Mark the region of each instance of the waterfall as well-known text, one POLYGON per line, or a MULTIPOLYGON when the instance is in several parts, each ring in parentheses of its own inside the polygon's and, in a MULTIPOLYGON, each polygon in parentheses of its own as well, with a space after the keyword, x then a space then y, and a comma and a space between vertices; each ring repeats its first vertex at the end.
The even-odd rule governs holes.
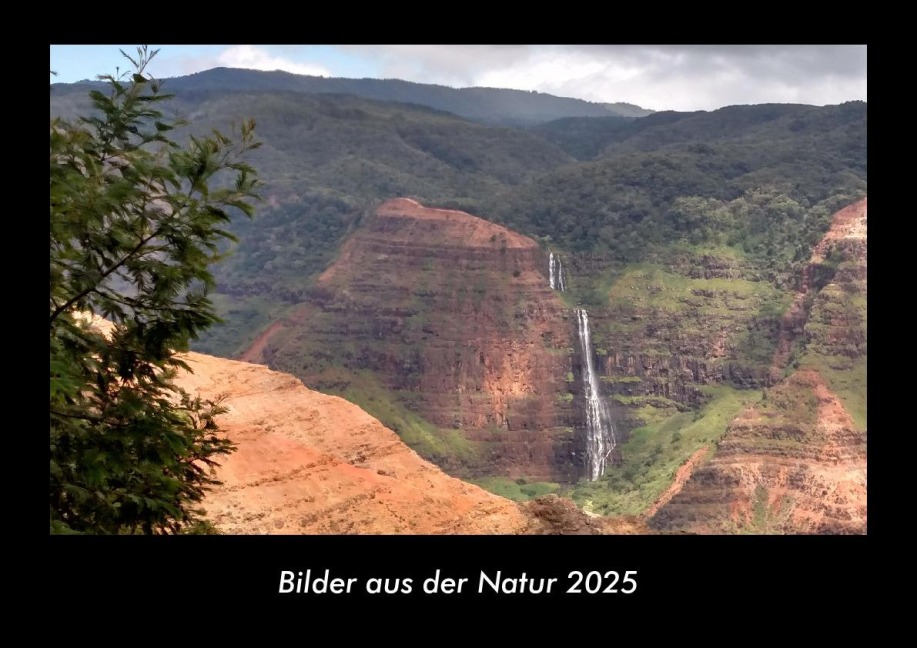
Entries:
MULTIPOLYGON (((614 430, 609 410, 599 391, 599 381, 595 373, 589 328, 588 315, 585 309, 576 309, 578 332, 584 367, 583 382, 586 405, 586 459, 589 481, 595 481, 604 474, 608 457, 616 445, 614 430)), ((549 255, 549 281, 551 289, 565 292, 567 286, 563 267, 559 258, 552 251, 549 255)))
POLYGON ((552 251, 549 255, 549 281, 551 289, 565 292, 567 287, 562 263, 559 258, 552 251))
POLYGON ((613 425, 607 405, 600 395, 598 379, 595 373, 587 312, 583 309, 576 309, 578 333, 584 364, 583 384, 586 401, 586 455, 589 480, 594 481, 604 474, 607 458, 616 445, 613 425))
POLYGON ((555 263, 556 263, 554 255, 552 251, 549 255, 549 284, 552 291, 557 289, 555 278, 555 263))

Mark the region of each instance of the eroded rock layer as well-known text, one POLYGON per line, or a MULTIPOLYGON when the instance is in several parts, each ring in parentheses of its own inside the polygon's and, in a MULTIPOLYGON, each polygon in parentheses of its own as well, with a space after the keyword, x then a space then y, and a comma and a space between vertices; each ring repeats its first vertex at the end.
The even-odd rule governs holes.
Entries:
POLYGON ((651 528, 709 533, 865 533, 867 525, 866 332, 866 229, 867 203, 866 198, 834 214, 829 231, 816 247, 799 283, 799 290, 781 322, 780 339, 772 361, 771 380, 777 384, 766 390, 760 403, 745 409, 730 425, 710 462, 694 470, 682 489, 661 506, 650 521, 651 528))
POLYGON ((540 479, 564 479, 577 477, 573 430, 578 416, 572 401, 573 328, 558 296, 549 286, 547 256, 532 239, 459 211, 426 208, 409 199, 395 199, 382 204, 346 242, 337 261, 322 274, 306 302, 264 332, 242 358, 295 374, 311 387, 346 395, 394 427, 407 443, 448 470, 465 476, 494 475, 540 479))
POLYGON ((340 398, 311 391, 295 378, 260 366, 192 353, 186 358, 194 373, 180 376, 180 386, 211 399, 221 394, 228 409, 217 421, 239 450, 223 459, 218 475, 224 484, 208 495, 204 503, 208 518, 225 534, 509 534, 525 532, 530 525, 529 517, 515 503, 448 476, 404 445, 397 435, 356 406, 340 398))

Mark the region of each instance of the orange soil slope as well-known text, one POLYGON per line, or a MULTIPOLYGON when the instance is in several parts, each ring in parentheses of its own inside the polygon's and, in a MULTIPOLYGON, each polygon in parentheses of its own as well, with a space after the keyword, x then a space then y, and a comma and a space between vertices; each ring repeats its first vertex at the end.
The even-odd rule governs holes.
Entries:
POLYGON ((219 425, 238 446, 238 451, 223 460, 217 476, 225 483, 207 496, 204 504, 209 519, 225 534, 509 534, 526 532, 527 518, 515 503, 448 476, 404 445, 397 435, 361 409, 342 399, 311 391, 293 377, 260 366, 191 353, 186 358, 194 373, 182 375, 178 382, 183 388, 210 398, 223 393, 229 411, 218 419, 219 425))

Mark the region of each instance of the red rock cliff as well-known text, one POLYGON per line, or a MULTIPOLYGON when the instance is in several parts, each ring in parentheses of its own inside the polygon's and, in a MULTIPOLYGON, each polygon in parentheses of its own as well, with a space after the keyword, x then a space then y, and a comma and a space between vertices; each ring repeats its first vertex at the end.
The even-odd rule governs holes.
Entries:
POLYGON ((597 520, 583 513, 570 501, 551 495, 520 505, 447 475, 412 451, 391 431, 361 409, 343 399, 311 391, 293 377, 256 365, 191 353, 183 357, 194 373, 182 373, 176 381, 185 389, 206 398, 221 396, 228 411, 217 418, 221 431, 236 444, 236 451, 223 459, 216 475, 224 483, 208 493, 203 503, 208 519, 226 534, 628 534, 649 532, 638 520, 597 520))
MULTIPOLYGON (((562 302, 548 284, 546 255, 533 240, 464 212, 427 208, 410 199, 395 199, 382 204, 345 243, 338 260, 321 275, 307 302, 267 330, 242 358, 293 373, 315 389, 367 394, 379 386, 405 410, 422 419, 405 439, 449 470, 468 476, 502 474, 506 476, 545 479, 572 477, 572 427, 576 416, 568 395, 572 389, 565 379, 572 366, 573 330, 564 317, 562 302)), ((373 412, 373 402, 359 403, 373 412)), ((385 420, 384 407, 377 412, 385 420)))

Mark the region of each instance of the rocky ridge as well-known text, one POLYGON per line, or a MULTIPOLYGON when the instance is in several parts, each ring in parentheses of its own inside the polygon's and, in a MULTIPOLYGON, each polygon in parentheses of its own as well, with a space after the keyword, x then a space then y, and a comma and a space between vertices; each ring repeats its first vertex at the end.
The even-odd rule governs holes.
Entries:
POLYGON ((576 389, 568 379, 573 367, 573 328, 559 296, 548 286, 546 253, 531 239, 464 212, 427 208, 408 198, 386 201, 347 239, 337 260, 319 278, 307 301, 267 330, 241 358, 292 373, 315 389, 366 399, 357 403, 391 423, 410 445, 451 472, 465 476, 495 475, 553 480, 575 478, 573 429, 579 415, 572 402, 576 389), (407 423, 400 422, 378 402, 393 399, 407 423), (365 395, 381 389, 385 394, 374 400, 365 395))
POLYGON ((204 503, 208 518, 223 532, 233 534, 367 534, 518 533, 524 531, 528 522, 516 504, 446 475, 405 446, 396 435, 359 408, 343 399, 308 390, 295 378, 260 366, 191 353, 185 358, 194 373, 182 375, 178 383, 187 390, 210 397, 222 396, 229 411, 217 419, 220 426, 239 449, 224 460, 218 474, 224 485, 208 495, 204 503))
POLYGON ((867 205, 866 198, 835 213, 829 231, 816 247, 800 281, 800 288, 782 321, 780 341, 774 355, 770 379, 775 382, 758 404, 747 408, 733 420, 709 462, 694 470, 682 488, 661 505, 649 521, 651 528, 706 533, 776 533, 859 534, 867 532, 867 486, 865 406, 866 314, 866 223, 867 205), (858 422, 851 413, 861 410, 863 419, 858 422))

